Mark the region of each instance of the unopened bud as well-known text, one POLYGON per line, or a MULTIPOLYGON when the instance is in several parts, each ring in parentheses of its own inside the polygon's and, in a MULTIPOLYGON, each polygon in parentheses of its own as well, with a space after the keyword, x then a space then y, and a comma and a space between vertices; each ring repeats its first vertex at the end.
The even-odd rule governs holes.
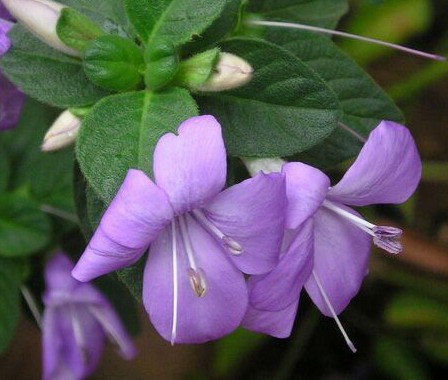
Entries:
POLYGON ((74 115, 68 110, 66 110, 58 117, 49 129, 46 134, 42 145, 41 150, 45 152, 55 151, 70 145, 74 143, 78 134, 81 122, 79 118, 74 115))
POLYGON ((4 5, 11 14, 15 18, 32 33, 37 37, 50 46, 68 55, 80 57, 80 52, 65 45, 58 37, 56 29, 61 12, 66 6, 50 0, 2 0, 4 5))
POLYGON ((204 84, 197 86, 196 90, 206 92, 215 92, 233 89, 240 87, 246 84, 251 80, 253 73, 253 69, 249 63, 243 59, 235 55, 228 53, 219 53, 219 59, 217 64, 214 69, 214 71, 204 84))

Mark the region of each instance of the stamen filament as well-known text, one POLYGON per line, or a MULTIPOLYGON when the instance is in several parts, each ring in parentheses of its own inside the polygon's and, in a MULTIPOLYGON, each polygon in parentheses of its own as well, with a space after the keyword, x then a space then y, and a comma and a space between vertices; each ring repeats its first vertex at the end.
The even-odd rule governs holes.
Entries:
POLYGON ((106 333, 109 340, 110 341, 118 346, 122 353, 127 356, 125 350, 127 345, 112 326, 107 317, 101 310, 100 308, 93 306, 89 306, 89 310, 92 314, 97 320, 100 324, 106 333))
POLYGON ((192 212, 195 218, 206 228, 220 240, 228 251, 233 255, 238 256, 243 253, 243 247, 235 240, 229 236, 226 235, 210 221, 202 211, 197 209, 192 212))
POLYGON ((68 306, 70 309, 70 314, 73 330, 75 341, 80 351, 82 359, 84 363, 88 363, 89 357, 84 333, 83 332, 82 326, 76 312, 76 306, 72 304, 68 306))
POLYGON ((185 216, 182 215, 178 217, 179 221, 180 230, 187 255, 190 267, 196 271, 197 271, 197 268, 194 256, 194 254, 191 242, 189 237, 185 216))
POLYGON ((351 128, 345 124, 341 122, 338 122, 338 126, 349 133, 358 140, 363 143, 366 143, 367 140, 366 139, 351 128))
POLYGON ((349 212, 335 205, 331 202, 325 199, 322 205, 328 209, 344 217, 352 222, 356 224, 360 227, 365 227, 365 229, 363 228, 364 230, 372 236, 376 236, 375 235, 372 230, 375 226, 375 225, 349 212))
POLYGON ((314 270, 313 270, 312 274, 315 281, 321 294, 337 325, 347 344, 353 353, 354 353, 358 352, 356 348, 348 336, 337 315, 336 314, 334 309, 317 275, 314 270))
POLYGON ((30 291, 27 286, 23 285, 20 288, 23 297, 27 304, 29 309, 35 320, 39 328, 42 330, 42 317, 38 307, 35 299, 30 291))
POLYGON ((443 56, 427 53, 395 44, 367 37, 329 29, 296 23, 280 22, 275 21, 253 20, 249 20, 245 22, 248 25, 254 25, 272 27, 280 27, 293 29, 306 30, 326 34, 342 37, 358 40, 370 43, 388 47, 414 55, 434 60, 443 61, 447 59, 443 56))
POLYGON ((177 333, 178 306, 178 273, 177 252, 176 223, 174 218, 171 223, 172 237, 172 248, 173 270, 173 311, 172 322, 171 341, 171 345, 175 344, 177 333))

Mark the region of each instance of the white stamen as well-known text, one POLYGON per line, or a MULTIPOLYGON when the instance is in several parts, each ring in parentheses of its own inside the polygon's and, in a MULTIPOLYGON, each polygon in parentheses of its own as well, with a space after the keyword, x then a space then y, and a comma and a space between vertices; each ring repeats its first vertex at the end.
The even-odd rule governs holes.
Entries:
POLYGON ((249 20, 245 22, 249 25, 254 25, 272 27, 280 27, 293 29, 306 30, 326 34, 342 37, 358 40, 392 48, 398 50, 411 54, 434 60, 443 61, 447 59, 445 57, 420 51, 395 44, 367 37, 329 29, 296 23, 256 20, 249 20))
POLYGON ((22 295, 26 302, 37 324, 42 331, 42 317, 38 307, 35 299, 29 289, 24 285, 23 284, 20 288, 22 295))
POLYGON ((196 296, 200 297, 204 297, 207 291, 207 285, 205 275, 202 269, 200 267, 196 272, 193 268, 189 268, 188 273, 188 275, 190 280, 190 284, 196 296))
POLYGON ((70 309, 70 314, 73 330, 75 341, 80 351, 82 360, 87 365, 89 358, 89 356, 86 343, 85 338, 80 320, 77 316, 76 310, 76 306, 72 304, 68 305, 70 309))
POLYGON ((335 205, 328 200, 324 200, 322 205, 328 209, 343 217, 373 237, 373 243, 378 247, 392 254, 397 254, 401 252, 403 248, 399 240, 402 234, 402 230, 396 227, 384 226, 377 226, 345 210, 335 205))
POLYGON ((172 248, 173 270, 173 311, 172 322, 171 341, 171 345, 174 345, 176 340, 177 332, 178 304, 178 274, 177 255, 177 251, 176 224, 174 218, 171 223, 172 237, 172 248))
POLYGON ((226 235, 210 221, 202 211, 197 209, 192 212, 196 219, 213 234, 219 239, 220 239, 226 249, 233 255, 238 256, 243 253, 243 247, 235 240, 229 236, 226 235))
POLYGON ((132 353, 126 349, 128 346, 127 342, 123 340, 121 336, 117 332, 116 330, 110 322, 108 316, 104 314, 104 312, 99 308, 95 306, 89 306, 89 310, 92 314, 97 320, 102 327, 106 334, 110 342, 117 345, 123 355, 127 358, 132 358, 134 355, 134 351, 132 347, 132 353))
POLYGON ((317 275, 314 270, 312 273, 313 277, 326 304, 332 315, 332 316, 336 323, 348 346, 354 354, 358 351, 348 336, 338 317, 335 312, 333 307, 325 291, 324 290, 322 285, 317 275))
POLYGON ((345 124, 341 122, 338 122, 338 126, 349 133, 358 140, 363 143, 366 143, 366 138, 365 138, 359 134, 354 130, 345 124))
POLYGON ((178 217, 180 229, 181 234, 184 245, 185 251, 186 251, 190 267, 196 271, 197 271, 197 268, 194 256, 194 252, 192 246, 189 236, 186 222, 185 218, 186 217, 182 215, 178 217))
POLYGON ((351 221, 352 222, 357 225, 361 227, 365 227, 365 231, 371 235, 371 236, 375 236, 375 235, 372 230, 375 226, 375 225, 349 212, 335 205, 329 201, 325 199, 322 205, 327 208, 351 221))

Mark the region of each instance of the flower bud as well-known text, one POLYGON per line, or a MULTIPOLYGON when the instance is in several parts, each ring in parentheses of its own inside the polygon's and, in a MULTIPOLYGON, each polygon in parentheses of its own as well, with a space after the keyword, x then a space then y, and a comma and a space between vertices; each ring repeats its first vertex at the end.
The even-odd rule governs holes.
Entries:
POLYGON ((59 38, 56 31, 57 24, 62 10, 66 6, 50 0, 2 0, 8 11, 24 26, 37 37, 50 46, 66 54, 77 57, 82 56, 80 52, 65 45, 59 38))
POLYGON ((251 80, 253 73, 253 69, 249 63, 243 59, 235 55, 223 52, 225 53, 219 53, 219 60, 213 71, 213 72, 206 82, 198 86, 195 90, 206 92, 215 92, 233 89, 240 87, 246 84, 251 80))
POLYGON ((74 143, 78 134, 81 122, 81 120, 73 114, 70 110, 66 110, 58 117, 49 129, 46 134, 44 138, 41 150, 45 152, 55 151, 70 145, 74 143))

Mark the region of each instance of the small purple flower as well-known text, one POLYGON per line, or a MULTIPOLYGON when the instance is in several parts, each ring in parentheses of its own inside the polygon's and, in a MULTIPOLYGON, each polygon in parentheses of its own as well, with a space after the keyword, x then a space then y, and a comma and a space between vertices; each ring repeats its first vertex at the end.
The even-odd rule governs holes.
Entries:
POLYGON ((402 232, 398 228, 377 226, 365 220, 355 211, 348 206, 364 206, 377 203, 401 203, 408 199, 416 189, 421 176, 421 162, 414 140, 406 128, 394 122, 383 121, 372 132, 356 160, 338 184, 332 187, 327 176, 318 170, 307 165, 295 162, 283 165, 282 171, 286 176, 288 203, 286 222, 289 237, 285 239, 279 265, 271 272, 262 276, 252 276, 249 281, 250 297, 250 307, 243 323, 246 328, 281 337, 289 336, 297 309, 300 291, 304 287, 316 305, 324 315, 334 317, 343 311, 350 301, 358 292, 364 278, 367 274, 371 240, 379 247, 393 254, 399 253, 402 249, 398 240, 402 232))
POLYGON ((75 278, 85 281, 134 263, 150 248, 144 275, 143 301, 153 325, 164 338, 174 343, 199 343, 218 338, 234 330, 241 322, 246 311, 248 300, 247 289, 243 273, 262 274, 272 270, 277 264, 283 234, 286 203, 285 178, 279 173, 268 175, 262 174, 222 191, 226 178, 226 154, 220 126, 212 115, 190 118, 179 126, 178 135, 166 134, 159 140, 154 153, 154 168, 155 184, 140 170, 130 170, 116 196, 104 215, 96 232, 72 273, 75 278))
MULTIPOLYGON (((12 128, 16 125, 19 117, 24 100, 24 95, 6 79, 6 78, 0 71, 0 131, 12 128)), ((14 23, 8 22, 11 18, 0 1, 0 57, 4 55, 9 50, 11 43, 7 35, 8 32, 14 23)))
POLYGON ((120 350, 120 354, 126 359, 132 359, 136 354, 135 347, 126 332, 113 308, 103 295, 91 285, 86 283, 81 283, 72 278, 71 273, 73 265, 65 255, 58 253, 47 264, 45 271, 46 290, 43 299, 45 307, 42 326, 43 332, 43 380, 59 380, 66 379, 81 380, 92 374, 99 362, 106 338, 117 344, 120 350))

